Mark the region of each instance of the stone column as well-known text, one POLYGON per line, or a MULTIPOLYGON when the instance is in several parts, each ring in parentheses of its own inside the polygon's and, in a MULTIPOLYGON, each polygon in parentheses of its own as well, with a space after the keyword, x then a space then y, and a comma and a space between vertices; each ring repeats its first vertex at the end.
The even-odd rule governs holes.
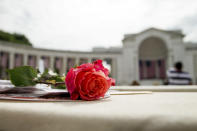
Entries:
POLYGON ((173 57, 172 53, 168 53, 168 57, 167 61, 168 65, 165 67, 171 68, 169 67, 173 67, 173 57))
POLYGON ((67 57, 63 57, 63 66, 62 73, 66 74, 67 72, 67 57))
POLYGON ((135 80, 139 81, 140 80, 139 69, 139 58, 137 54, 136 53, 133 57, 134 64, 134 68, 135 80))
POLYGON ((23 54, 23 65, 28 65, 28 54, 23 54))
POLYGON ((172 56, 168 55, 167 62, 166 63, 168 64, 165 66, 169 69, 171 67, 172 63, 171 60, 172 62, 171 57, 172 56))
POLYGON ((53 72, 54 70, 54 56, 50 56, 50 68, 53 72))
POLYGON ((15 68, 14 67, 14 53, 13 52, 9 52, 9 61, 10 61, 9 65, 9 69, 15 68))
POLYGON ((39 68, 39 64, 41 57, 42 56, 38 55, 36 57, 36 67, 39 68))
POLYGON ((190 57, 192 57, 193 65, 192 63, 193 71, 193 81, 194 83, 192 84, 197 84, 197 66, 196 68, 197 62, 197 54, 194 54, 190 57))
POLYGON ((75 65, 79 66, 79 59, 81 58, 76 57, 75 60, 75 65))
POLYGON ((112 76, 113 78, 117 79, 117 60, 114 58, 110 59, 112 60, 111 66, 111 70, 112 76))

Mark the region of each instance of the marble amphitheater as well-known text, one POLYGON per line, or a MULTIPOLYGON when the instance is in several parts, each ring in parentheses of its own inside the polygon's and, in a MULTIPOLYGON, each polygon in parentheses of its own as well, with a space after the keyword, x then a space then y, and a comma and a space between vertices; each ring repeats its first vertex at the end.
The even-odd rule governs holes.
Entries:
POLYGON ((166 77, 166 70, 171 67, 172 67, 175 62, 179 61, 183 62, 184 66, 184 70, 190 73, 193 81, 193 83, 197 84, 197 44, 193 43, 187 43, 183 41, 184 35, 181 31, 173 30, 163 30, 154 28, 151 28, 135 34, 125 34, 122 43, 122 47, 100 48, 93 48, 93 50, 89 52, 71 51, 65 51, 44 49, 36 48, 29 46, 21 45, 0 41, 0 79, 3 79, 7 77, 6 69, 15 67, 23 65, 29 65, 37 68, 42 61, 45 68, 49 68, 61 74, 66 73, 72 67, 77 64, 78 65, 84 63, 91 62, 97 59, 103 59, 111 67, 111 71, 110 75, 116 79, 118 85, 130 85, 133 81, 137 81, 141 84, 151 85, 162 84, 166 77))

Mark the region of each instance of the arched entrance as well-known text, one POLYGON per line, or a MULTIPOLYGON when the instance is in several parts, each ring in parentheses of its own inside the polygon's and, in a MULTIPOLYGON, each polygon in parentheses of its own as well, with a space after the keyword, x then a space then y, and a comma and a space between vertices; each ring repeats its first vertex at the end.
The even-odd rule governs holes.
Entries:
POLYGON ((164 79, 166 75, 166 68, 167 52, 167 48, 165 42, 161 39, 157 37, 150 37, 146 39, 140 44, 139 51, 139 68, 140 78, 141 80, 146 79, 164 79))

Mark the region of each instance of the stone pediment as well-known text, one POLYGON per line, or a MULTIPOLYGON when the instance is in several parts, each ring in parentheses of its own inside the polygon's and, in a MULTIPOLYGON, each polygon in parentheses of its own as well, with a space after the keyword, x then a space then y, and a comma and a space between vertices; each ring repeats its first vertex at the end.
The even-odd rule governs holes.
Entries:
POLYGON ((128 39, 131 40, 133 40, 137 37, 146 33, 150 33, 154 32, 161 33, 172 36, 173 37, 177 37, 175 36, 180 37, 184 37, 185 36, 182 32, 181 30, 166 30, 155 28, 149 28, 147 29, 135 34, 125 34, 123 40, 124 41, 128 39))
POLYGON ((182 32, 182 30, 166 30, 155 28, 151 28, 147 29, 139 33, 140 34, 141 34, 153 31, 158 32, 165 33, 169 35, 175 35, 183 37, 185 36, 182 32))

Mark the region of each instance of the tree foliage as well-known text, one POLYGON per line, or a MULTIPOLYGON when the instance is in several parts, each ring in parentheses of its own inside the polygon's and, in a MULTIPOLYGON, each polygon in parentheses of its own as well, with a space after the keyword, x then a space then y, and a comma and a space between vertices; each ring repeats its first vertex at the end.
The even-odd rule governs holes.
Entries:
POLYGON ((0 40, 5 41, 12 42, 13 43, 27 45, 32 46, 32 45, 26 36, 22 34, 14 33, 13 34, 0 30, 0 40))

